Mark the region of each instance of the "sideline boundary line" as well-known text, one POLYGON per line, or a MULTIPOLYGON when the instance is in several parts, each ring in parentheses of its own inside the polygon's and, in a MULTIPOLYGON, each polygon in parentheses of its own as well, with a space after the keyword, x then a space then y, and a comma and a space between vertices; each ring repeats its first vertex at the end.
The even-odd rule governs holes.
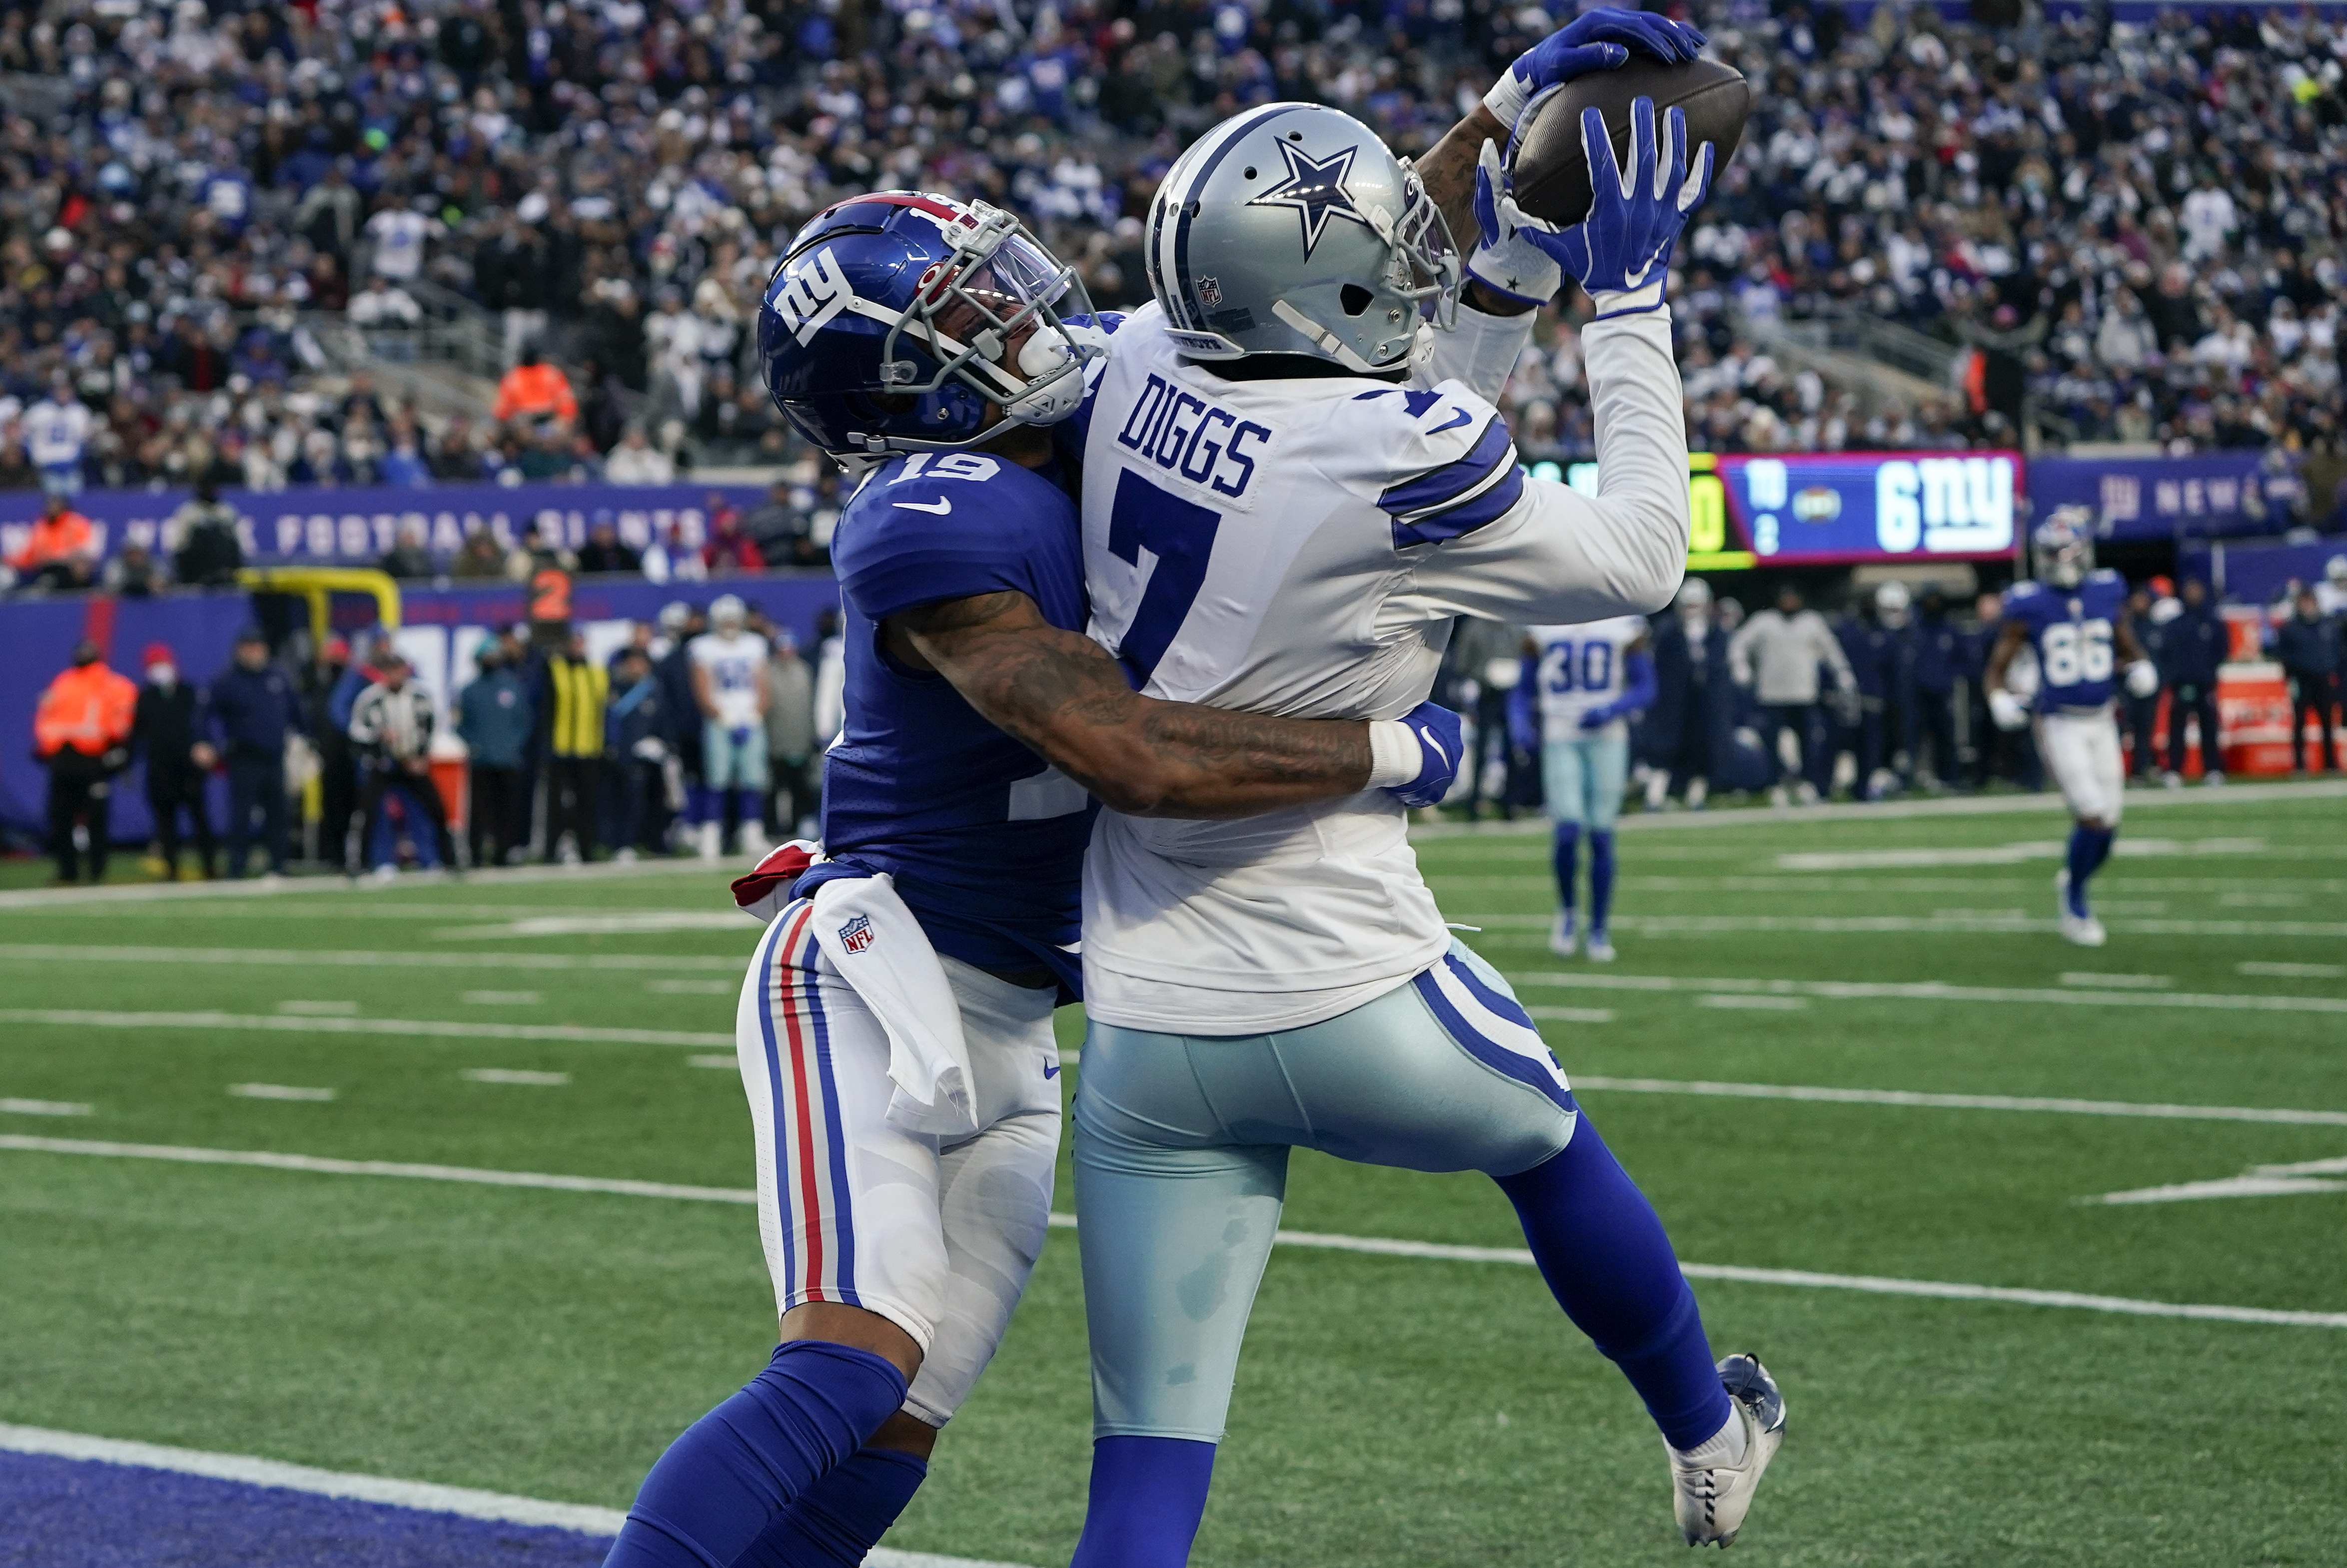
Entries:
MULTIPOLYGON (((497 887, 549 881, 620 880, 663 876, 711 875, 736 862, 723 859, 717 862, 641 861, 629 865, 609 862, 573 866, 510 868, 452 876, 444 871, 403 873, 395 883, 355 882, 335 872, 300 876, 272 881, 258 878, 234 881, 131 883, 74 889, 23 889, 0 892, 0 911, 91 903, 169 901, 226 898, 259 900, 336 892, 373 900, 410 888, 455 886, 497 887)), ((747 871, 753 862, 740 860, 739 869, 747 871)))
MULTIPOLYGON (((616 1535, 626 1516, 624 1511, 587 1504, 560 1502, 443 1484, 331 1471, 277 1461, 0 1423, 0 1451, 151 1470, 485 1521, 565 1530, 606 1539, 616 1535)), ((866 1558, 866 1568, 1020 1568, 1015 1565, 880 1548, 866 1558)))
MULTIPOLYGON (((2135 1316, 2347 1329, 2347 1313, 2155 1301, 2063 1291, 1682 1262, 1687 1278, 1926 1298, 2074 1308, 2135 1316)), ((504 1186, 743 1204, 755 1202, 755 1192, 529 1173, 327 1159, 316 1156, 0 1135, 0 1150, 160 1159, 210 1164, 256 1166, 332 1174, 392 1176, 504 1186)), ((1387 1257, 1531 1266, 1534 1260, 1528 1250, 1281 1230, 1275 1237, 1279 1245, 1387 1257)), ((1054 1212, 1049 1218, 1051 1228, 1075 1228, 1076 1216, 1054 1212)))
POLYGON ((129 1012, 60 1009, 0 1009, 0 1022, 69 1027, 132 1029, 153 1028, 472 1039, 490 1039, 706 1047, 734 1044, 731 1033, 546 1024, 525 1024, 302 1014, 234 1014, 220 1012, 129 1012))
MULTIPOLYGON (((2046 792, 1865 804, 1829 804, 1802 808, 1730 808, 1696 812, 1638 813, 1623 817, 1615 826, 1621 831, 1677 830, 1916 819, 2060 812, 2065 809, 2057 793, 2046 792)), ((2188 805, 2222 806, 2347 798, 2347 781, 2311 781, 2248 785, 2212 789, 2127 791, 2127 806, 2131 810, 2188 805)), ((1520 822, 1412 825, 1411 841, 1546 835, 1552 827, 1544 819, 1529 819, 1520 822)))
POLYGON ((581 972, 603 970, 661 972, 682 970, 741 973, 747 961, 733 957, 630 953, 575 953, 206 948, 184 948, 151 945, 97 945, 43 943, 0 943, 0 962, 177 963, 212 967, 225 966, 525 970, 581 972))

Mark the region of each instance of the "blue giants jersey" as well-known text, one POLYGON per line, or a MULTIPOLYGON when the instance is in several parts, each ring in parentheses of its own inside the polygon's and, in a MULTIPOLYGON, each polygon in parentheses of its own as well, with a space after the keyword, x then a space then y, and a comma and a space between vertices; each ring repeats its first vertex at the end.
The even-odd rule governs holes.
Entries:
POLYGON ((2065 591, 2049 584, 2024 580, 2004 594, 2004 613, 2025 626, 2038 662, 2041 684, 2034 705, 2038 711, 2099 709, 2112 699, 2116 669, 2115 632, 2123 614, 2127 591, 2124 579, 2115 571, 2105 569, 2093 572, 2075 588, 2065 591))
MULTIPOLYGON (((1028 968, 1046 962, 1072 992, 1077 987, 1082 862, 1095 806, 1084 789, 989 723, 939 675, 911 672, 887 657, 876 637, 881 620, 928 603, 1011 590, 1029 596, 1051 624, 1081 633, 1088 619, 1075 503, 1051 478, 991 454, 965 452, 896 457, 872 473, 842 512, 832 550, 845 600, 845 728, 826 755, 823 816, 825 848, 847 874, 886 871, 939 951, 986 968, 1028 968)), ((807 891, 825 875, 820 866, 799 887, 807 891)))

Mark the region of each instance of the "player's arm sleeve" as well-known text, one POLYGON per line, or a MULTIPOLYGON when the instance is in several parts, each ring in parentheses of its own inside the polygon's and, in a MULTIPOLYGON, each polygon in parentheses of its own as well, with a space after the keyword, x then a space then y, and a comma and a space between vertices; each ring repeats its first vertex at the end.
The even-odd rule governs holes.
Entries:
POLYGON ((1480 508, 1459 507, 1428 520, 1446 526, 1440 545, 1416 565, 1416 589, 1441 612, 1473 615, 1519 624, 1571 624, 1627 614, 1648 615, 1666 606, 1684 576, 1689 535, 1688 473, 1683 409, 1666 309, 1591 324, 1583 336, 1595 420, 1602 492, 1591 498, 1556 482, 1528 477, 1515 467, 1512 447, 1506 449, 1507 473, 1476 494, 1486 498, 1480 508))
POLYGON ((1857 683, 1854 670, 1847 653, 1840 642, 1820 621, 1816 640, 1819 644, 1821 658, 1832 670, 1840 688, 1845 692, 1854 690, 1857 683))
POLYGON ((1457 312, 1455 331, 1434 332, 1432 352, 1427 364, 1411 378, 1411 385, 1430 387, 1455 379, 1487 401, 1496 402, 1530 341, 1534 312, 1505 316, 1486 314, 1462 303, 1457 312))

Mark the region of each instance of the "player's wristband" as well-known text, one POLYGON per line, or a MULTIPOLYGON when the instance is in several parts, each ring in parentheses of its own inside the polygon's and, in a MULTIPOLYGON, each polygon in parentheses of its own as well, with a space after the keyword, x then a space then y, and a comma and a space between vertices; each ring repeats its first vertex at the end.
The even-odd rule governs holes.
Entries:
POLYGON ((1411 783, 1423 769, 1424 759, 1420 741, 1408 725, 1399 720, 1369 721, 1368 727, 1373 763, 1366 789, 1391 789, 1411 783))

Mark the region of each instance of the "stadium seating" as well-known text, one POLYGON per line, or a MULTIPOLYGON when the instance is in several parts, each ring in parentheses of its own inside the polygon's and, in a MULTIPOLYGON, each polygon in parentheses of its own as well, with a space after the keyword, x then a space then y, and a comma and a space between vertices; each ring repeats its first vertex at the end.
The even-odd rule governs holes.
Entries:
MULTIPOLYGON (((341 7, 77 0, 0 15, 0 487, 32 483, 26 416, 60 370, 97 417, 80 466, 92 485, 348 484, 595 476, 630 423, 686 458, 778 461, 794 454, 743 353, 776 241, 835 196, 878 185, 930 185, 1008 201, 1030 215, 1110 304, 1144 297, 1136 213, 1186 137, 1243 106, 1286 96, 1343 105, 1407 150, 1426 147, 1547 19, 1486 0, 1158 0, 1140 5, 928 3, 832 7, 751 0, 694 7, 624 0, 558 8, 438 0, 341 7), (579 417, 560 433, 503 428, 466 402, 533 341, 568 370, 579 417)), ((2347 30, 2315 15, 2242 6, 2219 20, 2115 25, 2077 18, 1999 32, 1914 11, 1696 6, 1718 52, 1764 85, 1752 129, 1683 256, 1680 313, 1693 433, 1717 451, 2121 440, 2185 448, 2338 444, 2347 30)), ((1570 314, 1557 315, 1508 397, 1528 455, 1581 455, 1591 446, 1570 314)))

